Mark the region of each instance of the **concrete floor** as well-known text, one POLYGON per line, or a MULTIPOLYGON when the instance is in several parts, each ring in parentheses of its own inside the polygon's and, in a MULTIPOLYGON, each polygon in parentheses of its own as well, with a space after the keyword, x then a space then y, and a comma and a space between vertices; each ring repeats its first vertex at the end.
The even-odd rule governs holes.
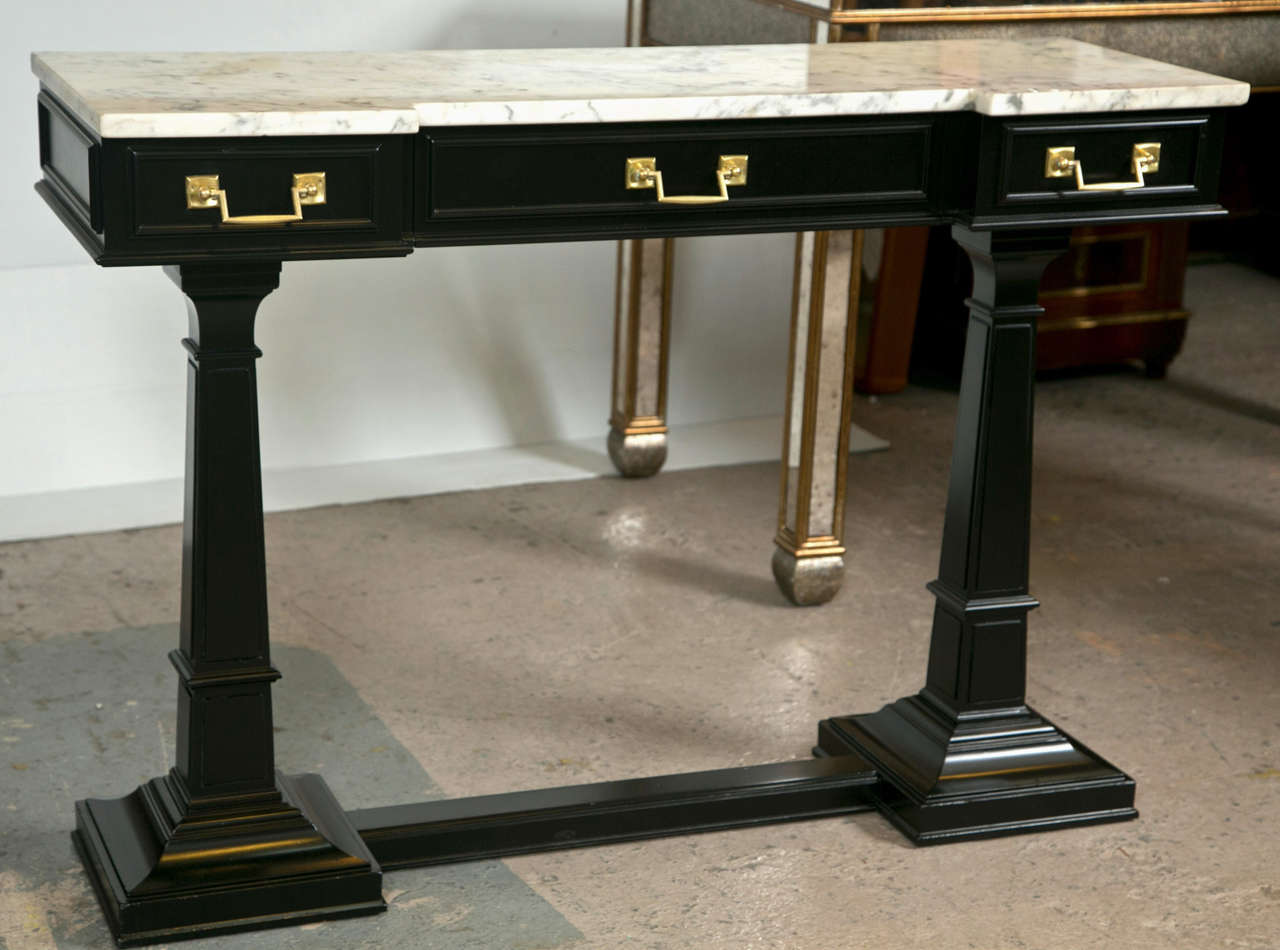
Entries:
MULTIPOLYGON (((1029 701, 1138 780, 1138 822, 915 850, 875 814, 388 874, 387 915, 208 941, 215 947, 937 948, 1276 948, 1280 938, 1280 470, 1280 282, 1227 264, 1192 268, 1187 299, 1195 314, 1184 352, 1162 384, 1126 371, 1045 381, 1039 388, 1032 571, 1029 701)), ((804 757, 823 716, 871 710, 922 685, 931 603, 923 585, 935 573, 955 394, 916 388, 856 407, 856 421, 893 442, 892 451, 854 457, 850 467, 848 578, 841 596, 822 609, 793 609, 776 592, 768 566, 777 481, 773 463, 671 473, 642 483, 608 477, 269 515, 267 537, 281 767, 322 772, 347 808, 804 757)), ((172 526, 0 546, 0 634, 6 655, 0 715, 0 948, 106 947, 108 935, 67 839, 75 797, 119 795, 169 764, 174 676, 163 654, 175 640, 180 530, 172 526)))

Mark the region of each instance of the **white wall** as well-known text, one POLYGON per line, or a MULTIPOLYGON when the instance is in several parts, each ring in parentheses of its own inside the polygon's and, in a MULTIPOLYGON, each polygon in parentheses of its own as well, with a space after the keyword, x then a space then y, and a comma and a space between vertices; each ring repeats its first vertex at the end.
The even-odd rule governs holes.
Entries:
MULTIPOLYGON (((38 177, 32 49, 357 49, 617 45, 623 43, 626 0, 527 0, 519 5, 453 0, 318 0, 302 5, 274 0, 230 0, 197 9, 163 0, 127 0, 103 5, 74 0, 4 1, 7 31, 0 38, 0 125, 8 136, 0 164, 0 498, 171 479, 182 470, 185 310, 180 295, 158 268, 97 269, 30 187, 38 177)), ((264 468, 285 470, 605 435, 615 255, 612 243, 418 250, 407 259, 290 263, 260 312, 258 340, 266 355, 259 364, 264 468)), ((678 424, 776 414, 782 406, 791 256, 789 235, 684 241, 678 260, 672 359, 671 417, 678 424)))

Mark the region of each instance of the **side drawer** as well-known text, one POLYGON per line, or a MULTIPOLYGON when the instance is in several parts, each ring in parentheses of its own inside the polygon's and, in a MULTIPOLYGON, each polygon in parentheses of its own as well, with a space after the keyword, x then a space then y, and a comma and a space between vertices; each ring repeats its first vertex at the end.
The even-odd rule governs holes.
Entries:
POLYGON ((408 253, 406 238, 410 201, 407 179, 412 136, 344 136, 340 137, 240 138, 181 140, 105 140, 103 162, 103 182, 120 181, 123 188, 105 187, 103 202, 107 258, 160 255, 175 261, 192 254, 273 255, 283 259, 408 253), (323 202, 300 203, 301 220, 281 220, 293 213, 292 189, 295 175, 323 173, 323 202), (187 191, 190 177, 221 190, 229 219, 225 221, 217 200, 211 196, 205 206, 192 207, 187 191))
POLYGON ((384 144, 377 140, 358 142, 308 143, 299 147, 262 140, 223 145, 213 143, 157 145, 138 141, 127 146, 132 192, 132 235, 137 236, 169 234, 236 235, 252 231, 277 230, 294 236, 334 229, 376 233, 391 209, 377 207, 378 163, 384 144), (291 190, 294 174, 323 173, 325 184, 324 203, 301 204, 302 220, 279 223, 237 223, 235 218, 255 218, 292 212, 291 190), (216 178, 233 220, 223 223, 218 205, 189 208, 185 183, 188 177, 216 178))
POLYGON ((1103 207, 1118 209, 1156 205, 1205 205, 1216 200, 1220 130, 1213 113, 1100 117, 1082 120, 1024 119, 1001 122, 988 132, 996 157, 995 192, 988 197, 988 206, 998 214, 1040 209, 1067 214, 1103 207), (1158 168, 1151 168, 1151 146, 1158 147, 1158 168), (1134 161, 1144 170, 1139 177, 1134 161))
POLYGON ((782 230, 785 216, 846 215, 924 213, 930 206, 937 115, 823 120, 748 120, 614 125, 440 129, 421 132, 418 180, 429 182, 419 201, 416 237, 503 234, 512 239, 521 232, 530 239, 582 238, 624 232, 712 233, 727 230, 782 230), (713 199, 718 195, 721 157, 745 156, 745 182, 728 182, 727 199, 712 203, 660 203, 656 187, 628 187, 628 159, 652 159, 667 197, 713 199))
POLYGON ((290 259, 404 255, 411 251, 413 135, 258 137, 215 137, 184 139, 99 139, 75 119, 50 93, 41 91, 38 107, 42 180, 36 188, 99 264, 165 264, 218 257, 290 259), (300 190, 299 218, 293 206, 294 175, 323 173, 323 195, 300 190), (189 178, 203 179, 206 189, 204 205, 192 207, 187 188, 189 178))

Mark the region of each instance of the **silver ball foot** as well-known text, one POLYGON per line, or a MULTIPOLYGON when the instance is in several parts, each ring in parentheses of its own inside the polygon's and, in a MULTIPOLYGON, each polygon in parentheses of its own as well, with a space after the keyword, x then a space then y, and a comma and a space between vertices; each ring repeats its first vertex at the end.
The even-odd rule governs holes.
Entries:
POLYGON ((844 557, 837 555, 819 556, 798 558, 793 554, 780 548, 775 548, 772 559, 773 574, 782 592, 797 606, 813 606, 823 604, 830 600, 839 592, 844 576, 844 557))
POLYGON ((667 437, 665 433, 625 434, 616 429, 610 429, 607 442, 608 453, 617 470, 622 476, 635 478, 653 476, 663 467, 667 454, 667 437))

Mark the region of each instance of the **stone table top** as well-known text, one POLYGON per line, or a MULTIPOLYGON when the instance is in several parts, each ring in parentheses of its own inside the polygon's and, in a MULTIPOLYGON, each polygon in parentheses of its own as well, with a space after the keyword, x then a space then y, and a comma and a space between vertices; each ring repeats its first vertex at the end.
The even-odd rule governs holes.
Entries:
POLYGON ((989 115, 1071 114, 1236 105, 1248 99, 1248 84, 1068 39, 1048 37, 1031 40, 970 39, 818 45, 368 52, 200 53, 58 52, 32 54, 32 67, 42 84, 99 137, 120 138, 409 133, 428 126, 542 124, 880 114, 970 110, 989 115))

